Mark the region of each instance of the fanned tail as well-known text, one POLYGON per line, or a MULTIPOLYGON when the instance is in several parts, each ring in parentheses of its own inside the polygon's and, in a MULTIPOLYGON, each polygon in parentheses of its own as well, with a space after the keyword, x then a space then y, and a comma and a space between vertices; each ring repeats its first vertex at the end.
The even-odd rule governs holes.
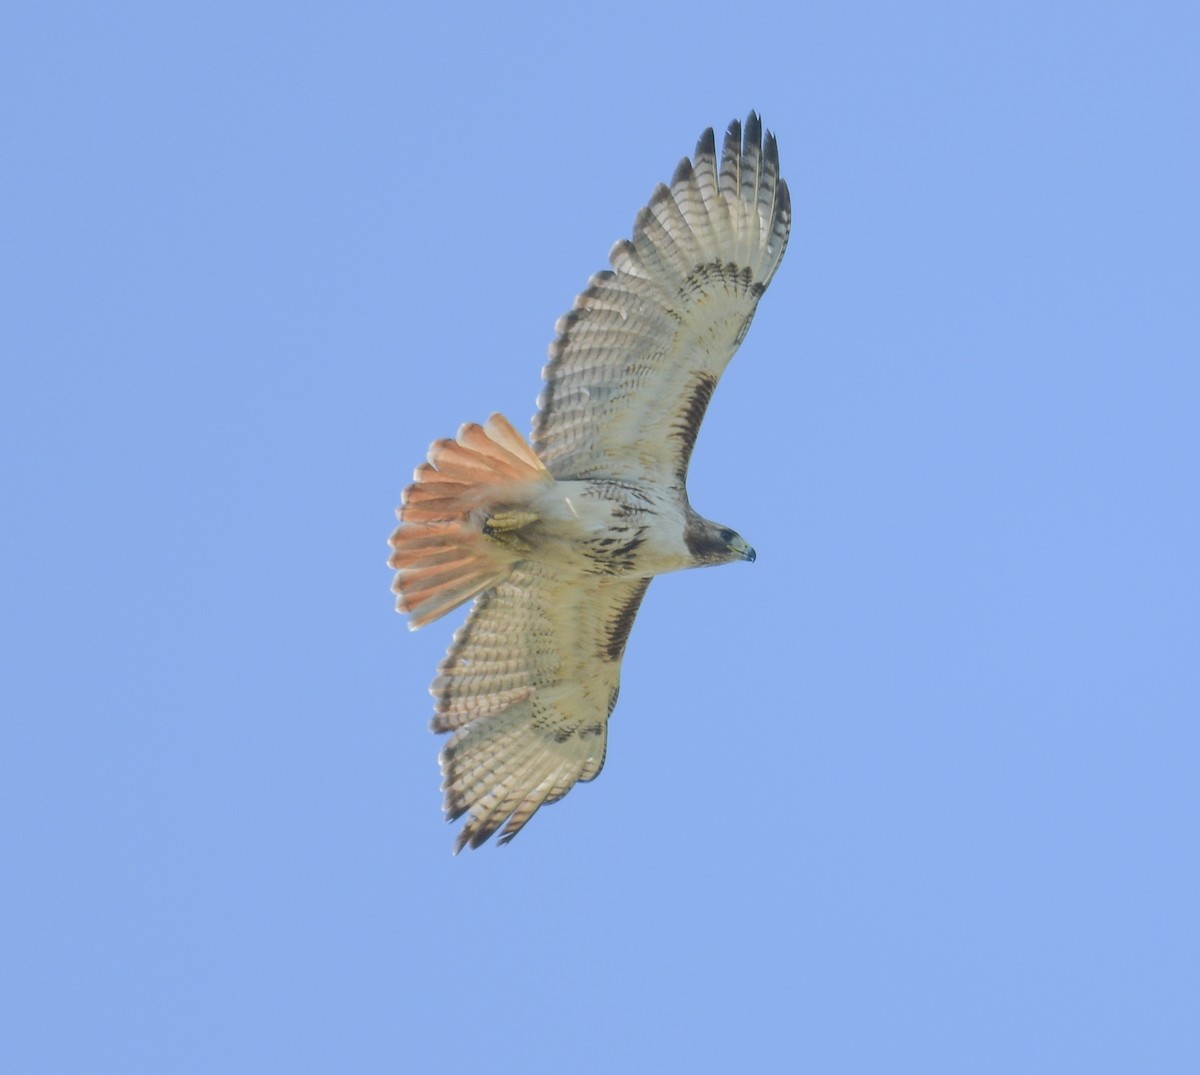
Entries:
POLYGON ((538 456, 504 416, 494 413, 483 426, 471 422, 461 427, 456 438, 436 441, 430 448, 427 461, 415 469, 413 483, 405 490, 398 514, 401 524, 389 539, 394 551, 388 563, 397 571, 392 589, 398 594, 397 610, 409 613, 413 630, 444 615, 504 579, 515 561, 511 548, 490 539, 485 526, 492 505, 522 501, 522 486, 553 480, 538 456))

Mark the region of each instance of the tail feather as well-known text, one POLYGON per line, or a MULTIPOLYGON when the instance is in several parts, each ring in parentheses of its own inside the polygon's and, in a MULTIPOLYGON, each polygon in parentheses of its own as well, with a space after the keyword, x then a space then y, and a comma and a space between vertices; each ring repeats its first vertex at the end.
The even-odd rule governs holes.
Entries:
POLYGON ((541 475, 547 474, 544 464, 525 439, 502 414, 495 413, 488 420, 483 427, 490 439, 497 445, 503 448, 530 469, 541 475))
POLYGON ((461 589, 467 580, 472 580, 486 573, 480 569, 472 557, 459 555, 454 561, 409 569, 404 578, 404 592, 409 601, 419 601, 423 595, 443 592, 448 587, 461 589))
POLYGON ((429 462, 422 462, 414 471, 414 482, 423 484, 436 483, 440 480, 447 484, 458 485, 465 484, 460 480, 451 478, 440 472, 429 462))
POLYGON ((483 522, 491 504, 520 502, 523 485, 553 480, 537 455, 503 416, 495 414, 482 426, 468 422, 460 429, 457 438, 436 441, 430 448, 428 461, 415 468, 413 483, 406 489, 398 513, 401 523, 390 539, 394 551, 388 563, 397 571, 392 589, 398 594, 397 609, 410 614, 410 627, 417 628, 445 614, 503 580, 515 562, 512 550, 490 539, 484 531, 483 522))
POLYGON ((434 442, 430 449, 430 459, 438 461, 434 464, 442 478, 465 484, 490 481, 498 477, 497 469, 491 460, 477 452, 468 449, 459 444, 456 440, 445 439, 434 442))
MULTIPOLYGON (((464 497, 461 495, 438 498, 430 498, 419 502, 409 501, 402 506, 400 517, 403 522, 411 523, 440 521, 454 515, 463 505, 464 497)), ((461 491, 466 486, 458 486, 461 491)))
POLYGON ((513 477, 531 477, 541 475, 545 469, 541 461, 532 451, 516 431, 500 415, 494 415, 485 426, 466 424, 459 431, 458 440, 461 445, 492 461, 498 470, 513 472, 513 477), (493 438, 497 436, 507 439, 510 434, 517 438, 517 444, 511 448, 493 438), (497 420, 504 421, 507 428, 502 428, 497 420))

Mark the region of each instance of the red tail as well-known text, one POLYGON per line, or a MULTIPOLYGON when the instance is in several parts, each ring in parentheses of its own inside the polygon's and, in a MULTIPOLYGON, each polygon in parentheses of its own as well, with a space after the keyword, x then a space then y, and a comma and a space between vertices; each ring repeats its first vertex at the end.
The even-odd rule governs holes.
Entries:
POLYGON ((463 424, 455 440, 438 440, 431 446, 427 460, 414 471, 414 482, 405 490, 398 514, 401 524, 389 539, 394 551, 388 563, 398 571, 392 588, 398 595, 397 610, 410 613, 410 627, 414 629, 436 619, 503 580, 514 562, 512 551, 485 535, 483 527, 489 505, 522 499, 514 487, 553 479, 531 447, 502 414, 493 414, 485 425, 463 424))

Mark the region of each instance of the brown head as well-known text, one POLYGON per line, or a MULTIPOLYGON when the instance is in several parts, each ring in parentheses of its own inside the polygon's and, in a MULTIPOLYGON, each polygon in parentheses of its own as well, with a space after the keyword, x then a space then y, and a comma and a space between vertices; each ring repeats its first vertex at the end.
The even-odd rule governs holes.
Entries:
POLYGON ((753 562, 756 558, 755 550, 738 534, 730 528, 703 518, 690 510, 684 536, 687 547, 694 559, 694 566, 707 566, 739 561, 753 562))

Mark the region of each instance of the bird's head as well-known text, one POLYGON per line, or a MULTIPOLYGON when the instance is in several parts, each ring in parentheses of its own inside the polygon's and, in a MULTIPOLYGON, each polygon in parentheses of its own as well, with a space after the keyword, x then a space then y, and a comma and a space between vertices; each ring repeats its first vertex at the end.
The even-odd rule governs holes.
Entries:
POLYGON ((739 561, 753 562, 757 556, 752 546, 733 530, 720 524, 694 516, 689 522, 684 536, 689 550, 694 557, 696 566, 707 566, 739 561))

